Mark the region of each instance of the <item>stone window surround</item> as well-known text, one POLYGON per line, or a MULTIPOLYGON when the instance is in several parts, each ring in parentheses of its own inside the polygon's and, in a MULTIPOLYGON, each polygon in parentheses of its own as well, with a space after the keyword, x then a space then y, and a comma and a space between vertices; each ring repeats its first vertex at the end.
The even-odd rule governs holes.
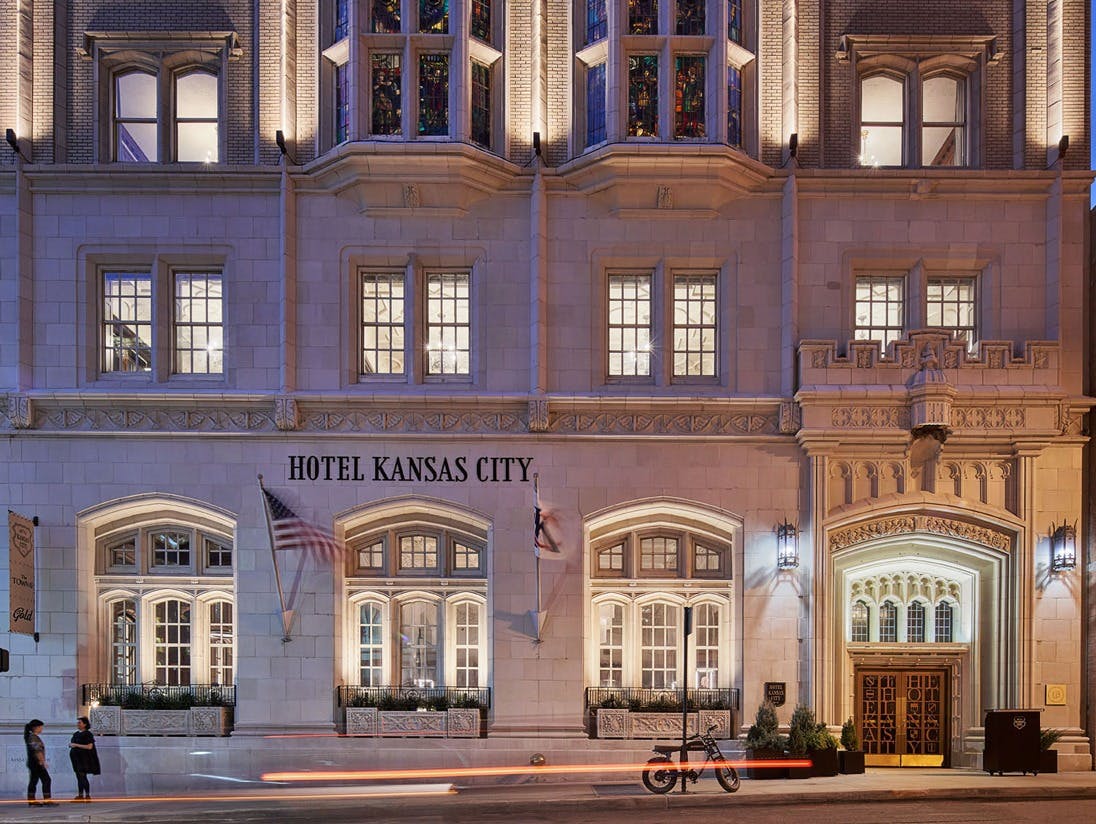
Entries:
POLYGON ((352 296, 343 315, 345 325, 341 350, 346 360, 343 367, 347 388, 356 387, 373 391, 384 384, 403 385, 476 385, 479 381, 479 365, 480 339, 483 333, 480 321, 479 299, 485 250, 473 247, 447 249, 425 249, 420 251, 404 248, 395 248, 388 252, 344 255, 344 269, 348 278, 346 293, 352 296), (393 375, 370 375, 361 373, 361 272, 379 272, 404 271, 405 275, 405 373, 393 375), (469 318, 471 354, 468 374, 427 375, 426 326, 426 274, 435 272, 467 272, 470 277, 469 318))
MULTIPOLYGON (((242 53, 236 32, 169 32, 85 32, 81 56, 94 62, 93 84, 97 94, 94 142, 100 162, 113 163, 113 110, 114 102, 113 77, 134 69, 155 73, 158 78, 159 159, 155 165, 175 162, 173 78, 194 69, 201 69, 214 73, 218 80, 218 163, 227 162, 227 116, 229 112, 225 79, 229 62, 239 59, 242 53)), ((185 163, 186 167, 203 164, 185 163)), ((127 163, 122 166, 144 165, 127 163)))
POLYGON ((653 527, 637 529, 623 535, 619 533, 600 539, 590 549, 590 575, 596 579, 626 579, 633 578, 656 579, 692 579, 725 580, 731 575, 732 546, 727 540, 676 529, 653 527), (671 538, 677 541, 677 570, 645 570, 641 568, 640 551, 640 540, 651 537, 671 538), (623 543, 623 569, 607 571, 598 568, 598 557, 601 552, 623 543), (715 571, 695 569, 695 555, 698 544, 719 553, 720 559, 719 569, 715 571))
POLYGON ((77 345, 83 372, 79 377, 82 386, 140 387, 152 384, 167 384, 192 389, 202 387, 223 387, 230 384, 236 327, 232 305, 232 295, 230 249, 214 245, 203 246, 199 249, 183 247, 156 248, 137 242, 124 251, 115 246, 104 249, 81 249, 77 270, 84 275, 85 287, 79 294, 78 316, 85 320, 78 328, 77 345), (152 369, 146 373, 102 372, 102 276, 106 271, 123 271, 128 270, 152 273, 152 369), (219 373, 180 374, 174 372, 174 272, 186 270, 220 272, 222 282, 223 371, 219 373))
POLYGON ((333 2, 325 2, 320 6, 331 13, 321 12, 322 40, 331 44, 322 52, 320 71, 320 142, 325 151, 334 147, 334 66, 350 62, 359 69, 350 73, 350 114, 349 141, 440 142, 457 140, 500 155, 506 155, 506 73, 503 52, 495 47, 504 41, 506 4, 495 1, 492 10, 492 46, 469 35, 471 0, 450 0, 449 34, 432 34, 405 31, 417 15, 401 15, 405 32, 398 34, 374 34, 369 31, 368 3, 350 2, 348 37, 333 43, 333 2), (445 53, 449 55, 449 136, 421 136, 417 134, 418 110, 418 56, 425 53, 445 53), (401 77, 402 133, 398 135, 370 135, 371 105, 371 52, 394 52, 401 54, 401 77), (492 108, 491 149, 471 142, 471 64, 473 60, 491 69, 491 104, 492 108))
POLYGON ((596 148, 620 141, 662 144, 727 143, 727 66, 740 69, 742 86, 741 151, 755 157, 759 149, 757 134, 756 30, 754 2, 742 3, 742 44, 727 39, 727 0, 707 0, 706 35, 686 36, 666 33, 676 7, 672 1, 659 3, 660 35, 631 35, 622 33, 627 24, 628 5, 622 0, 607 0, 607 37, 585 44, 585 0, 573 0, 573 38, 574 60, 572 87, 572 120, 570 156, 575 157, 596 148), (676 140, 673 136, 673 56, 706 55, 706 138, 676 140), (659 134, 657 138, 626 136, 628 55, 659 54, 659 134), (586 127, 585 110, 587 69, 600 63, 606 64, 605 140, 590 146, 585 145, 586 127))
POLYGON ((486 573, 486 543, 483 539, 460 530, 445 528, 432 524, 399 523, 382 530, 372 530, 348 541, 349 553, 351 560, 351 575, 365 577, 424 577, 483 578, 486 573), (400 566, 400 538, 423 535, 437 539, 439 565, 430 569, 414 567, 404 568, 400 566), (358 567, 358 547, 376 544, 382 542, 384 559, 382 568, 358 567), (456 547, 458 543, 479 550, 479 567, 475 569, 457 569, 455 563, 456 547))
POLYGON ((177 575, 192 576, 215 576, 223 580, 232 576, 234 567, 211 566, 207 564, 205 540, 210 539, 225 547, 233 548, 232 539, 219 530, 203 524, 189 523, 168 519, 154 522, 150 521, 132 525, 122 525, 103 532, 96 538, 96 574, 107 576, 148 576, 153 577, 177 575), (187 532, 191 535, 190 564, 182 566, 155 566, 153 562, 153 537, 159 531, 187 532), (113 566, 110 562, 110 547, 127 538, 134 538, 136 557, 134 566, 113 566))

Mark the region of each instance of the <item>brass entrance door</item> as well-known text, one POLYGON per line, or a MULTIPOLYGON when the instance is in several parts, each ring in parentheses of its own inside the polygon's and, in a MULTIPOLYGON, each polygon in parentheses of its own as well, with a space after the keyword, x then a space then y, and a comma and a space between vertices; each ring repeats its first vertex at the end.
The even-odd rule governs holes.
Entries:
POLYGON ((877 766, 947 766, 948 737, 946 711, 947 703, 947 673, 943 670, 858 670, 856 675, 858 725, 862 733, 866 764, 877 766))

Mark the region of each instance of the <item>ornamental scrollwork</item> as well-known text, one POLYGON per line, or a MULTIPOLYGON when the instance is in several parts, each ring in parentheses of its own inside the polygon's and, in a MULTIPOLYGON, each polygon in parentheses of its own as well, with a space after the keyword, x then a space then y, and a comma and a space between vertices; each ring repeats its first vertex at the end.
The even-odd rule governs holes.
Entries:
POLYGON ((19 429, 29 429, 33 424, 33 405, 31 399, 26 395, 13 393, 7 396, 7 418, 12 428, 19 429))
POLYGON ((776 433, 779 425, 778 414, 735 414, 607 413, 572 413, 560 414, 551 421, 551 431, 602 434, 685 434, 728 435, 776 433))
POLYGON ((951 425, 955 428, 989 429, 1010 428, 1023 428, 1026 424, 1026 410, 1021 407, 953 407, 951 411, 951 425))
POLYGON ((46 430, 107 431, 231 432, 252 431, 271 431, 275 428, 273 417, 269 412, 254 410, 232 410, 126 409, 60 408, 46 411, 42 415, 41 428, 46 430))
POLYGON ((957 538, 1007 552, 1012 547, 1012 537, 1005 532, 945 517, 924 515, 908 515, 882 519, 833 532, 829 538, 830 552, 847 548, 865 542, 895 535, 923 532, 957 538))
POLYGON ((900 407, 868 407, 856 406, 854 407, 835 407, 831 414, 831 424, 837 428, 890 428, 909 429, 909 414, 907 409, 900 407))
POLYGON ((541 398, 529 400, 528 411, 529 422, 528 427, 530 432, 544 432, 548 431, 549 425, 549 403, 547 399, 541 398))
POLYGON ((275 399, 275 424, 278 430, 283 431, 290 431, 295 430, 298 426, 299 417, 298 404, 296 399, 285 396, 280 396, 275 399))

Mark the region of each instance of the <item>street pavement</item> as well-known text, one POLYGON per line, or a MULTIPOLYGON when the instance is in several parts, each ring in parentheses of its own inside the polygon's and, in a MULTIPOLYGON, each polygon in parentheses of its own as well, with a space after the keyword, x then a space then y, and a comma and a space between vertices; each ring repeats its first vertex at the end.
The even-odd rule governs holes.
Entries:
POLYGON ((402 821, 429 822, 503 820, 515 824, 530 819, 578 822, 615 813, 627 820, 663 820, 677 811, 713 812, 722 808, 773 807, 929 801, 934 802, 1079 801, 1092 804, 1096 821, 1096 772, 992 776, 980 771, 960 769, 873 769, 862 775, 797 780, 743 781, 739 792, 727 795, 709 775, 682 795, 679 791, 658 797, 646 791, 638 779, 613 783, 545 782, 534 774, 517 783, 465 787, 445 783, 327 786, 260 786, 239 791, 186 796, 105 797, 86 804, 60 799, 55 807, 28 807, 25 800, 0 799, 0 822, 269 822, 305 822, 402 821))

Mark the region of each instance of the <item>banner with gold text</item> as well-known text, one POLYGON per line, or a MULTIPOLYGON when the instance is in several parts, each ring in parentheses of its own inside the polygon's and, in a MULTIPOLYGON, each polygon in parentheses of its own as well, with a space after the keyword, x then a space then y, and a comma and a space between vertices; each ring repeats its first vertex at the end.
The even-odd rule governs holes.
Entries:
POLYGON ((34 526, 32 521, 9 510, 9 520, 10 618, 10 633, 35 634, 35 561, 34 526))

